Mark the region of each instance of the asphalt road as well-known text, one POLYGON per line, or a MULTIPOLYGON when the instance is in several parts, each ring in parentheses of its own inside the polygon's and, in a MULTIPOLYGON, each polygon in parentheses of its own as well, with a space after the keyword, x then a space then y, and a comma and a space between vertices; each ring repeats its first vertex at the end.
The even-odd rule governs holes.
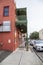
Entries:
POLYGON ((35 53, 42 62, 43 62, 43 51, 39 51, 41 52, 35 50, 35 48, 34 50, 32 46, 30 46, 31 51, 34 52, 35 52, 35 53))

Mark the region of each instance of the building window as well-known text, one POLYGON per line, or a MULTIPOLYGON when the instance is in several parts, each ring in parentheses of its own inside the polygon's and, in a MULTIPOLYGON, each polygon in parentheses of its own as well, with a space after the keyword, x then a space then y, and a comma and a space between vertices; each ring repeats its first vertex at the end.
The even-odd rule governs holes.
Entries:
POLYGON ((0 26, 0 32, 10 32, 11 31, 10 22, 11 21, 5 21, 4 20, 3 25, 0 26))
POLYGON ((5 16, 9 16, 9 6, 5 6, 4 8, 4 12, 3 15, 5 16))
POLYGON ((3 32, 7 32, 10 31, 10 21, 4 21, 3 24, 3 32))

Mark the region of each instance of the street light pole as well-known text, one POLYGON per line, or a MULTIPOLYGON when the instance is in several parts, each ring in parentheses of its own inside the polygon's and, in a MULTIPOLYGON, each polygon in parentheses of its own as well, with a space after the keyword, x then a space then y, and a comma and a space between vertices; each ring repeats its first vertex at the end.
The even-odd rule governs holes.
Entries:
MULTIPOLYGON (((27 28, 26 39, 26 44, 25 42, 26 46, 26 51, 28 51, 28 21, 26 20, 27 21, 26 25, 27 23, 27 28)), ((27 17, 27 15, 25 16, 27 17)), ((27 12, 26 11, 26 13, 27 13, 27 12)), ((28 18, 26 18, 26 19, 27 19, 28 18)))

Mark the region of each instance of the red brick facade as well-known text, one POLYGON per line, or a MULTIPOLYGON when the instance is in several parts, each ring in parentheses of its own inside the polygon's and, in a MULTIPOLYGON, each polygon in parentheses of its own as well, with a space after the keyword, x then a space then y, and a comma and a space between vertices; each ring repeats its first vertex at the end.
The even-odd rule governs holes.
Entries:
POLYGON ((10 21, 10 23, 11 31, 9 32, 0 32, 0 49, 3 50, 11 50, 11 51, 15 50, 18 46, 19 41, 18 40, 18 32, 17 32, 15 24, 16 20, 16 8, 15 4, 13 0, 0 0, 0 25, 2 22, 2 25, 4 21, 10 21), (9 16, 5 16, 7 17, 3 16, 3 11, 5 6, 9 6, 9 16), (15 30, 16 32, 16 38, 15 35, 15 30))

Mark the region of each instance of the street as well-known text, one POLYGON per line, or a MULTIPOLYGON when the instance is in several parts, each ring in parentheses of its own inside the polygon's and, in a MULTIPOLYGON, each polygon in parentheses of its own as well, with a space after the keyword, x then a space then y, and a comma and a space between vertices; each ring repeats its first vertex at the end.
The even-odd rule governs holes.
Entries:
MULTIPOLYGON (((30 50, 33 52, 35 52, 35 53, 41 61, 43 64, 43 51, 39 51, 41 52, 35 50, 34 48, 33 50, 33 46, 29 45, 30 50)), ((23 47, 21 48, 25 47, 25 42, 24 40, 23 45, 22 43, 20 47, 23 47)))
POLYGON ((30 46, 31 51, 34 52, 35 52, 35 53, 42 62, 43 62, 43 51, 39 51, 41 52, 35 50, 35 48, 34 50, 32 46, 30 46))
MULTIPOLYGON (((33 46, 29 45, 30 50, 33 52, 35 52, 35 53, 41 61, 43 64, 43 51, 39 51, 41 52, 35 50, 34 48, 33 50, 33 46)), ((22 43, 24 44, 21 44, 22 47, 25 47, 25 42, 22 43)))
POLYGON ((37 52, 35 49, 33 49, 33 47, 31 45, 29 45, 29 48, 30 50, 26 51, 26 48, 25 48, 25 42, 23 42, 23 44, 21 44, 17 51, 15 52, 16 51, 12 52, 12 55, 11 52, 8 52, 8 51, 0 51, 0 62, 2 65, 6 65, 7 64, 8 65, 9 63, 12 64, 12 62, 13 62, 14 65, 31 65, 32 64, 32 65, 37 65, 38 64, 38 65, 43 65, 43 52, 37 52), (24 61, 24 59, 26 60, 24 61), (8 57, 6 58, 6 57, 8 57), (13 61, 11 62, 11 61, 13 61), (14 58, 13 57, 14 57, 14 58), (15 62, 14 62, 15 61, 15 62))
POLYGON ((13 52, 5 59, 1 62, 1 65, 43 65, 43 64, 34 52, 35 51, 31 52, 30 47, 28 51, 26 51, 26 48, 20 48, 22 49, 18 48, 17 50, 13 52))

